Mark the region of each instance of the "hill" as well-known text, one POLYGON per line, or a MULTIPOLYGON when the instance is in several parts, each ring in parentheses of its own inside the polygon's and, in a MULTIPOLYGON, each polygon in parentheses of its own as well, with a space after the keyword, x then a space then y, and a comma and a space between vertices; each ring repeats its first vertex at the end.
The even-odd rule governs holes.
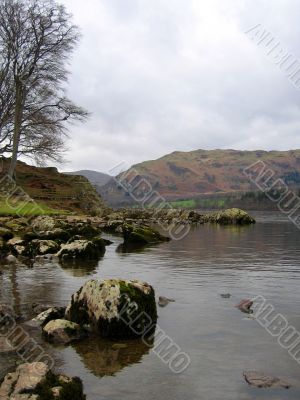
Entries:
MULTIPOLYGON (((275 172, 276 177, 283 179, 291 188, 300 188, 300 150, 282 151, 264 151, 260 150, 254 151, 222 150, 197 150, 189 152, 181 152, 177 151, 156 160, 145 161, 130 168, 126 173, 126 177, 135 176, 144 179, 151 184, 152 188, 167 200, 179 206, 185 206, 179 200, 183 199, 188 202, 186 206, 195 206, 195 199, 221 199, 243 193, 257 191, 257 189, 244 174, 243 170, 257 161, 262 161, 275 172)), ((113 206, 122 206, 134 204, 131 196, 118 186, 115 180, 111 181, 101 188, 100 192, 106 202, 113 206)), ((217 204, 218 208, 223 204, 217 204)), ((120 175, 116 180, 121 179, 120 175)))
POLYGON ((29 215, 34 208, 30 204, 26 204, 28 198, 33 199, 46 214, 65 212, 69 212, 81 214, 90 214, 101 213, 106 207, 100 196, 88 180, 84 176, 70 175, 59 173, 56 168, 40 168, 28 165, 24 162, 18 161, 16 171, 16 188, 14 188, 8 180, 6 175, 10 160, 2 158, 0 178, 1 180, 0 201, 0 214, 9 214, 13 213, 13 209, 7 203, 19 202, 21 205, 16 204, 22 211, 22 213, 28 209, 29 215), (6 186, 10 186, 9 190, 10 196, 9 201, 7 202, 6 186), (23 203, 27 206, 22 207, 23 203))
POLYGON ((108 183, 111 178, 111 176, 107 174, 96 171, 90 170, 81 170, 79 171, 69 172, 65 172, 65 174, 72 175, 77 175, 82 176, 86 178, 94 185, 100 186, 100 187, 108 183))

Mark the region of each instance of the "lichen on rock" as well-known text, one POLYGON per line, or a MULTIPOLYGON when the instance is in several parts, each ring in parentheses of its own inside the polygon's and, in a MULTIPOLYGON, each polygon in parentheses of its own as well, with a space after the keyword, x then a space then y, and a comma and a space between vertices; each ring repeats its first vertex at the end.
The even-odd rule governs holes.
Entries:
POLYGON ((92 280, 88 281, 80 290, 73 295, 70 303, 66 311, 66 318, 79 324, 84 325, 90 325, 91 329, 103 337, 122 338, 133 338, 152 333, 155 328, 157 317, 157 313, 154 290, 151 286, 144 282, 136 280, 129 281, 116 279, 102 281, 92 280))

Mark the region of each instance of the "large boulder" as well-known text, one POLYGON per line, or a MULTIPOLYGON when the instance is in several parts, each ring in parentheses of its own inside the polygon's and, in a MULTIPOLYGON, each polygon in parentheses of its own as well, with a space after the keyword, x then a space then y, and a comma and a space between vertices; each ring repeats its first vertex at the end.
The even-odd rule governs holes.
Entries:
POLYGON ((15 371, 6 375, 0 387, 0 400, 42 400, 49 399, 64 400, 68 399, 85 400, 86 396, 83 393, 83 386, 81 381, 78 377, 71 378, 64 375, 56 375, 51 372, 46 364, 41 362, 20 364, 15 371))
POLYGON ((72 260, 77 259, 96 260, 103 256, 105 252, 105 243, 102 238, 97 238, 92 240, 76 240, 70 243, 62 245, 60 250, 57 254, 58 258, 62 261, 72 260))
POLYGON ((86 336, 79 324, 69 321, 62 319, 56 319, 58 320, 53 320, 47 323, 43 328, 43 335, 49 342, 54 343, 68 344, 72 342, 77 341, 81 339, 86 336))
POLYGON ((246 212, 240 209, 236 208, 233 208, 210 214, 206 216, 207 221, 210 222, 227 225, 228 224, 239 224, 237 225, 251 224, 255 223, 255 219, 252 217, 246 212))
POLYGON ((66 311, 66 318, 81 325, 89 325, 91 330, 103 337, 120 338, 124 339, 144 336, 153 333, 157 320, 157 312, 154 289, 147 283, 136 280, 129 281, 116 279, 98 281, 96 280, 90 280, 73 295, 70 303, 66 311))

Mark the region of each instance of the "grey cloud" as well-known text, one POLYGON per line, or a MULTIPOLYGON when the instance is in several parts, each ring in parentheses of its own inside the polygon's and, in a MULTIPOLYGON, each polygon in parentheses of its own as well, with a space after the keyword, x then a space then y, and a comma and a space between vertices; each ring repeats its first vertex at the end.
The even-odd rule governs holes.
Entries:
POLYGON ((124 159, 129 165, 143 160, 156 158, 174 150, 190 150, 200 148, 242 148, 285 149, 299 147, 300 94, 282 73, 245 34, 246 30, 259 23, 264 25, 300 59, 300 50, 297 44, 300 28, 297 22, 300 14, 299 4, 292 0, 274 0, 271 7, 267 0, 230 0, 226 1, 172 0, 87 0, 83 6, 80 0, 63 0, 67 7, 74 15, 75 22, 82 28, 83 39, 72 61, 70 82, 68 90, 72 98, 92 112, 91 120, 85 125, 72 127, 68 158, 71 162, 64 169, 89 168, 106 171, 124 159))

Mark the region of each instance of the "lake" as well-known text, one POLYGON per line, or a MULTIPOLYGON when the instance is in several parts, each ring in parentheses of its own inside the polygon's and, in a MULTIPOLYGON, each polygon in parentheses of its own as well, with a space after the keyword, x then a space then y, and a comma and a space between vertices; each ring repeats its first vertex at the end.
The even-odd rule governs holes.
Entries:
MULTIPOLYGON (((26 319, 31 317, 31 304, 35 302, 63 305, 68 302, 72 294, 87 280, 119 277, 129 279, 141 279, 153 285, 157 296, 165 296, 177 300, 164 308, 158 308, 158 326, 192 359, 189 367, 180 374, 174 374, 153 350, 140 341, 126 342, 127 348, 113 349, 112 342, 101 339, 92 339, 65 347, 42 344, 55 358, 57 369, 73 376, 80 376, 83 381, 88 400, 130 400, 150 399, 163 400, 201 399, 212 400, 238 400, 283 399, 300 400, 300 366, 257 321, 250 318, 234 307, 242 299, 263 295, 275 308, 276 312, 283 314, 291 325, 300 331, 300 232, 294 225, 279 214, 267 213, 254 213, 258 224, 244 227, 205 225, 192 229, 188 236, 179 241, 173 241, 132 253, 117 253, 116 248, 123 241, 119 237, 104 235, 113 242, 100 262, 65 268, 55 264, 37 265, 33 268, 2 267, 0 301, 10 305, 26 319), (243 374, 247 370, 258 370, 286 379, 292 384, 292 389, 257 389, 250 386, 244 381, 243 374), (220 293, 231 293, 231 298, 221 298, 220 293)), ((2 366, 8 361, 2 356, 2 366)))

